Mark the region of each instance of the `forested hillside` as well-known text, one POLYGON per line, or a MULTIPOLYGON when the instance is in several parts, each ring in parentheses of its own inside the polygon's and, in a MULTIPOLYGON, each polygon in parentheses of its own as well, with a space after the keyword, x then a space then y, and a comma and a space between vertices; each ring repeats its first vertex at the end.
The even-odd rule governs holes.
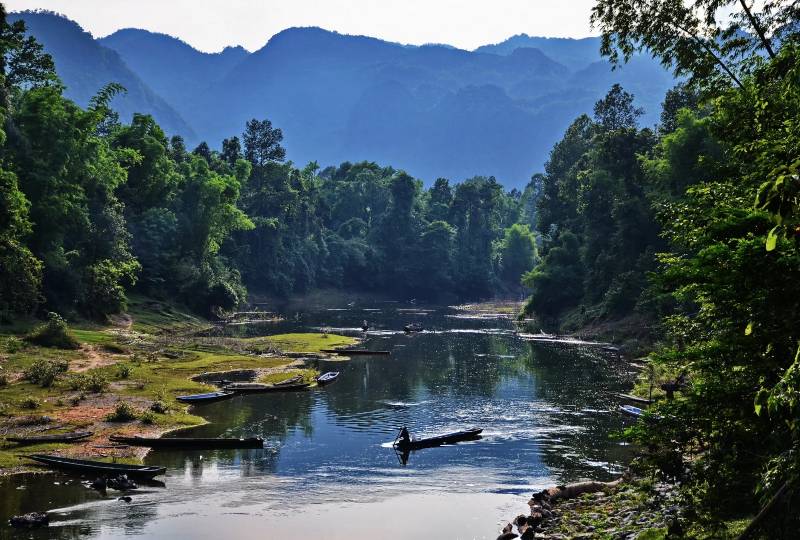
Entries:
POLYGON ((681 532, 693 538, 728 538, 726 521, 753 515, 766 508, 741 537, 794 538, 798 529, 798 483, 800 447, 800 347, 800 197, 800 69, 799 12, 795 2, 767 2, 756 11, 742 1, 727 26, 709 27, 719 3, 657 1, 646 11, 634 0, 599 0, 592 18, 603 31, 603 51, 620 63, 641 50, 649 51, 688 80, 668 93, 657 129, 642 128, 635 98, 617 85, 594 109, 594 116, 578 116, 551 152, 544 174, 535 179, 542 185, 536 213, 536 228, 542 240, 541 260, 522 280, 533 291, 525 310, 542 325, 563 331, 630 317, 659 344, 652 355, 648 378, 668 377, 679 394, 652 407, 645 420, 627 431, 627 437, 647 448, 638 470, 681 482, 691 530, 681 532))
MULTIPOLYGON (((554 141, 576 115, 588 113, 613 83, 619 83, 638 96, 645 111, 643 125, 655 124, 664 92, 674 84, 672 76, 647 55, 616 71, 599 54, 599 37, 586 40, 550 40, 534 38, 487 52, 471 52, 444 46, 410 47, 362 36, 350 36, 315 28, 290 28, 272 37, 264 47, 252 53, 234 47, 215 54, 201 53, 175 38, 142 30, 126 29, 95 41, 99 49, 116 51, 127 67, 178 114, 190 129, 180 129, 159 110, 146 106, 135 111, 153 115, 169 135, 181 134, 192 148, 204 140, 212 144, 241 131, 246 120, 267 117, 286 134, 287 157, 298 164, 315 160, 323 166, 366 160, 393 164, 431 185, 437 177, 466 178, 474 175, 495 176, 503 186, 523 189, 533 171, 541 168, 554 141)), ((85 59, 76 41, 74 47, 61 46, 51 50, 70 97, 85 107, 91 94, 70 94, 72 87, 88 76, 98 77, 96 63, 85 59)), ((75 41, 74 24, 54 14, 23 13, 35 36, 45 43, 75 41)), ((104 82, 128 83, 113 76, 104 82)), ((122 119, 131 119, 126 108, 122 119)))
POLYGON ((282 132, 266 120, 252 120, 242 126, 243 135, 226 138, 214 149, 205 143, 188 150, 181 136, 168 137, 150 115, 135 114, 130 122, 124 122, 110 104, 126 90, 113 83, 98 90, 84 110, 66 97, 50 56, 36 41, 26 37, 21 23, 3 23, 3 32, 12 44, 4 77, 5 131, 2 159, 4 173, 2 305, 2 318, 52 311, 101 319, 125 309, 126 295, 133 291, 181 302, 204 314, 220 314, 244 302, 247 291, 286 295, 324 286, 428 299, 482 298, 498 293, 520 295, 519 276, 533 265, 536 251, 532 231, 532 192, 507 191, 492 177, 475 177, 454 185, 440 178, 429 189, 405 172, 371 162, 348 163, 320 170, 315 161, 300 169, 286 161, 282 132))

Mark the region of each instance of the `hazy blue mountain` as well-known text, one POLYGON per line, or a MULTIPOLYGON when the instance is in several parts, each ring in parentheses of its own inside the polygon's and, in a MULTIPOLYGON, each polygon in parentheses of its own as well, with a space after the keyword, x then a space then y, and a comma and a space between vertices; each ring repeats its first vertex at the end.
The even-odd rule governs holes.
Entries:
POLYGON ((37 37, 54 59, 57 71, 66 88, 65 95, 85 107, 90 98, 109 82, 121 83, 127 90, 127 94, 114 97, 112 104, 124 120, 129 120, 134 112, 144 112, 152 114, 166 131, 177 133, 183 133, 191 138, 195 137, 193 130, 170 105, 155 92, 133 71, 129 68, 117 52, 103 46, 95 40, 76 23, 58 15, 42 12, 11 13, 10 20, 24 18, 30 33, 37 37))
POLYGON ((497 44, 487 45, 477 48, 474 52, 507 55, 521 48, 535 48, 562 64, 579 68, 588 64, 602 60, 600 53, 600 38, 594 37, 579 39, 536 37, 523 34, 519 34, 497 44))
POLYGON ((125 60, 126 64, 150 84, 151 88, 175 107, 179 112, 184 113, 184 105, 200 92, 223 77, 240 61, 249 54, 243 47, 228 47, 219 53, 211 54, 198 51, 179 39, 166 35, 138 29, 123 29, 98 40, 103 45, 118 52, 125 60))
MULTIPOLYGON (((200 53, 176 38, 140 30, 122 30, 98 41, 104 46, 115 50, 128 66, 192 126, 181 130, 161 120, 168 132, 182 132, 190 145, 206 140, 213 148, 225 137, 240 133, 249 118, 268 118, 284 131, 289 159, 301 164, 314 159, 323 165, 367 159, 394 165, 430 182, 441 175, 456 181, 478 174, 493 175, 510 187, 524 185, 543 165, 552 146, 576 116, 592 110, 593 103, 604 95, 614 82, 621 82, 646 110, 645 124, 656 123, 665 91, 674 83, 670 75, 650 59, 639 57, 617 72, 598 55, 598 39, 574 40, 518 37, 470 52, 443 45, 405 46, 368 37, 344 35, 316 28, 290 28, 273 36, 264 47, 252 53, 234 47, 215 54, 200 53)), ((113 73, 99 68, 96 62, 80 63, 83 53, 61 50, 54 53, 64 80, 112 78, 113 73)), ((67 20, 51 18, 49 25, 31 24, 32 32, 47 45, 76 25, 67 20)), ((145 105, 142 112, 154 112, 154 107, 145 105)))

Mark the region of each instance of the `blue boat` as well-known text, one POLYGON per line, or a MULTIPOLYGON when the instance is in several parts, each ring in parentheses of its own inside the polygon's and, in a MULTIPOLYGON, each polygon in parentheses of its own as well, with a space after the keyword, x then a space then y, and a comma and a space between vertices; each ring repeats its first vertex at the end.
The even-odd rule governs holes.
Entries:
POLYGON ((207 403, 219 401, 230 398, 234 396, 234 392, 224 391, 218 391, 209 393, 181 396, 177 396, 177 400, 184 403, 195 404, 207 403))
POLYGON ((627 415, 638 418, 642 416, 645 411, 641 408, 630 405, 620 405, 619 408, 621 412, 627 415))
POLYGON ((339 376, 341 372, 328 372, 319 376, 316 380, 319 385, 325 385, 334 382, 339 376))

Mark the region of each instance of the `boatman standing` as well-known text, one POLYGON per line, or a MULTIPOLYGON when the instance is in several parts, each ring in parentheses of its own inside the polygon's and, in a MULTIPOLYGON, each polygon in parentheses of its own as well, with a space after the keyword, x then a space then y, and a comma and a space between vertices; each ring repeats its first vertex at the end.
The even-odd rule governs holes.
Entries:
POLYGON ((405 446, 411 443, 411 438, 408 430, 406 426, 403 426, 403 427, 400 432, 399 439, 399 444, 403 446, 405 446))

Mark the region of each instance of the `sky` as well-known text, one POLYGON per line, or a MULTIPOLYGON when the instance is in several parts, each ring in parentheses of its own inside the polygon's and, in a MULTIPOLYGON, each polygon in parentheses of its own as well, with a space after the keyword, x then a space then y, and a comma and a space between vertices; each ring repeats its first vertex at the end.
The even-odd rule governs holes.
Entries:
POLYGON ((121 28, 140 28, 178 37, 201 51, 216 52, 227 46, 240 45, 251 51, 261 48, 272 35, 292 26, 317 26, 347 34, 365 35, 407 44, 443 43, 470 50, 482 45, 499 42, 518 33, 552 37, 584 37, 598 34, 590 29, 589 16, 594 0, 225 0, 221 2, 217 0, 4 0, 8 10, 44 9, 60 13, 75 21, 97 38, 106 36, 121 28))

